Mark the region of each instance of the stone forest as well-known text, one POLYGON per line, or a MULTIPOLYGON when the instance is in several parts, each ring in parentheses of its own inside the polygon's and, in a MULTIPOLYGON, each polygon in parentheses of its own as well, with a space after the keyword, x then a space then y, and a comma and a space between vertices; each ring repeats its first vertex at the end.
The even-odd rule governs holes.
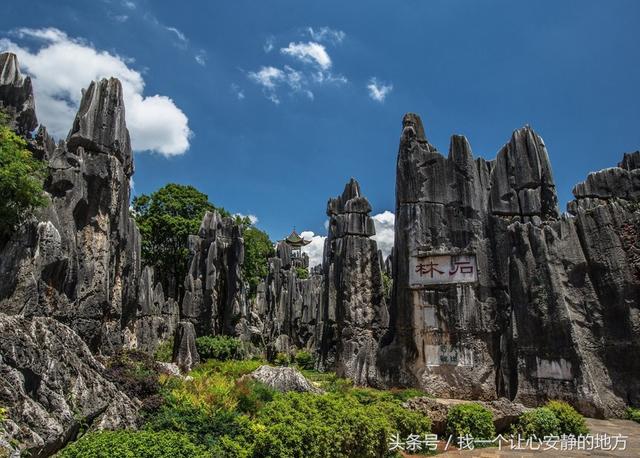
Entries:
POLYGON ((393 435, 461 433, 452 417, 477 407, 489 415, 489 434, 536 431, 536 418, 549 413, 559 425, 554 434, 583 434, 585 418, 606 419, 637 415, 640 394, 640 152, 620 153, 620 163, 590 174, 573 188, 573 201, 561 212, 545 140, 528 125, 514 131, 492 161, 476 157, 465 136, 452 136, 447 155, 431 145, 420 117, 410 112, 388 129, 398 129, 394 249, 386 260, 377 246, 367 191, 353 178, 327 200, 328 232, 321 266, 310 267, 302 246, 307 242, 294 231, 275 245, 267 270, 252 292, 243 270, 245 255, 244 222, 216 210, 205 212, 198 231, 188 236, 189 266, 179 287, 167 288, 158 280, 160 268, 142 261, 142 236, 130 207, 130 179, 135 172, 121 85, 115 78, 89 82, 67 138, 56 143, 37 119, 31 79, 21 73, 16 54, 0 54, 0 105, 6 114, 6 128, 19 137, 35 160, 45 164, 44 203, 0 243, 0 456, 64 456, 394 456, 393 435), (135 441, 157 451, 122 451, 135 441), (566 417, 577 418, 575 428, 565 427, 566 417), (159 450, 169 440, 171 453, 159 450))

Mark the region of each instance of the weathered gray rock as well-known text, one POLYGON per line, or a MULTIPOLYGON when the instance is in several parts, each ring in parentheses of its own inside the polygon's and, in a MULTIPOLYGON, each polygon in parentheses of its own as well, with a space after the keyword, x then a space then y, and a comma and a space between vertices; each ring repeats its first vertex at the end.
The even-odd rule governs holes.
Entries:
POLYGON ((0 53, 0 106, 9 116, 10 125, 21 135, 28 135, 38 126, 35 110, 35 106, 33 93, 31 79, 22 75, 18 63, 17 56, 10 52, 0 53))
POLYGON ((43 128, 30 146, 41 153, 36 155, 48 161, 49 174, 44 186, 51 203, 39 212, 33 220, 24 224, 0 250, 0 312, 30 316, 52 316, 74 329, 94 351, 110 353, 123 346, 125 334, 136 316, 138 285, 140 270, 140 235, 129 213, 131 166, 131 152, 125 125, 121 85, 116 79, 93 82, 89 91, 85 91, 76 122, 69 135, 70 145, 61 142, 56 146, 43 128))
POLYGON ((185 294, 181 307, 181 314, 184 319, 192 322, 195 326, 198 335, 226 335, 239 336, 246 325, 245 321, 249 314, 241 270, 244 259, 244 241, 242 237, 242 229, 232 217, 223 217, 217 212, 206 212, 197 235, 190 236, 189 243, 192 256, 189 271, 185 279, 185 294))
POLYGON ((292 391, 299 392, 322 393, 321 389, 315 386, 308 380, 296 369, 292 367, 275 367, 267 365, 263 365, 248 375, 248 377, 263 383, 275 390, 282 392, 287 392, 292 391))
POLYGON ((325 243, 323 259, 324 277, 324 289, 322 310, 319 314, 319 368, 334 368, 339 375, 352 379, 357 385, 379 385, 376 358, 380 339, 387 330, 388 316, 384 295, 381 265, 377 244, 370 236, 375 234, 375 227, 369 214, 371 207, 361 194, 359 184, 353 179, 346 185, 342 195, 328 201, 327 212, 329 219, 329 233, 325 243))
POLYGON ((76 437, 81 427, 88 427, 93 430, 135 428, 137 405, 103 376, 104 368, 93 356, 87 346, 73 330, 51 318, 40 317, 30 318, 0 314, 0 398, 2 406, 7 409, 7 418, 0 429, 1 438, 18 444, 18 448, 32 456, 49 456, 76 437))
POLYGON ((576 201, 568 205, 575 217, 558 215, 554 185, 546 148, 541 138, 528 126, 515 132, 493 162, 473 158, 467 140, 454 135, 447 159, 427 142, 422 124, 417 115, 406 115, 398 154, 395 244, 392 258, 393 286, 390 332, 384 337, 378 365, 388 385, 421 386, 440 397, 466 399, 495 400, 503 396, 532 407, 552 398, 567 400, 584 413, 594 416, 621 415, 625 402, 638 403, 640 371, 634 358, 622 357, 639 351, 638 308, 639 268, 635 170, 637 153, 625 156, 621 167, 591 174, 586 182, 575 187, 576 201), (424 281, 424 274, 434 276, 428 262, 443 270, 455 271, 454 260, 471 257, 476 274, 466 282, 424 281), (452 264, 438 265, 450 256, 452 264))
POLYGON ((190 322, 183 321, 178 323, 175 333, 173 355, 172 361, 184 372, 188 372, 201 361, 196 346, 196 335, 194 325, 190 322))

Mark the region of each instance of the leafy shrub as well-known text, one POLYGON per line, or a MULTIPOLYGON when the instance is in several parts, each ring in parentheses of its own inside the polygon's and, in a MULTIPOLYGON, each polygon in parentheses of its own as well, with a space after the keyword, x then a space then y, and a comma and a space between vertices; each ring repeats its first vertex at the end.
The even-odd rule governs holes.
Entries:
POLYGON ((236 436, 243 434, 246 427, 246 418, 231 410, 209 405, 203 402, 195 402, 191 396, 182 396, 175 393, 166 399, 164 403, 157 412, 150 416, 145 424, 145 429, 151 431, 160 431, 167 430, 180 433, 187 434, 193 443, 202 444, 208 447, 214 447, 223 435, 236 436))
POLYGON ((572 434, 576 436, 588 434, 589 431, 587 427, 583 416, 579 413, 571 406, 565 402, 561 401, 550 401, 544 406, 552 411, 558 420, 559 421, 560 433, 568 435, 572 434))
POLYGON ((307 393, 288 393, 279 396, 258 413, 253 430, 255 437, 254 456, 261 457, 372 457, 387 455, 389 438, 394 434, 407 432, 423 434, 429 431, 430 423, 427 417, 409 412, 395 402, 367 405, 360 404, 354 397, 331 394, 320 396, 307 393))
POLYGON ((8 125, 6 114, 0 109, 0 245, 15 231, 17 226, 23 222, 39 208, 45 205, 47 201, 43 192, 43 183, 46 173, 46 166, 44 162, 33 157, 27 146, 27 142, 12 131, 8 125))
POLYGON ((640 409, 629 407, 626 410, 626 415, 625 415, 627 419, 640 423, 640 409))
POLYGON ((558 436, 562 434, 560 422, 552 410, 546 407, 541 407, 523 413, 516 424, 511 428, 514 435, 518 434, 524 438, 534 437, 542 439, 546 436, 558 436))
POLYGON ((274 364, 278 366, 287 366, 290 364, 291 360, 290 356, 288 354, 284 353, 277 353, 277 354, 274 360, 274 364))
POLYGON ((238 381, 234 388, 234 395, 238 401, 237 408, 242 412, 253 416, 268 402, 272 401, 276 392, 264 383, 251 379, 245 378, 238 381))
POLYGON ((171 363, 173 356, 173 351, 174 341, 173 337, 159 344, 154 354, 154 359, 157 361, 171 363))
POLYGON ((295 267, 296 275, 299 279, 308 279, 309 277, 309 271, 307 268, 301 267, 295 267))
POLYGON ((419 389, 412 388, 404 389, 393 389, 389 390, 392 397, 403 402, 416 397, 434 397, 431 394, 426 392, 419 389))
POLYGON ((243 358, 244 354, 242 342, 238 338, 227 336, 204 336, 196 338, 196 346, 199 354, 202 359, 210 359, 227 360, 234 359, 238 360, 243 358))
POLYGON ((193 376, 205 376, 209 374, 216 373, 229 378, 236 379, 255 370, 265 363, 264 361, 258 360, 231 360, 227 361, 209 360, 197 367, 191 374, 193 376))
POLYGON ((454 406, 449 411, 447 417, 447 434, 457 437, 461 437, 469 435, 475 439, 493 439, 496 433, 493 421, 493 414, 488 409, 477 403, 467 403, 454 406))
POLYGON ((116 354, 107 361, 107 368, 106 375, 109 380, 113 382, 130 397, 136 397, 142 400, 158 394, 160 390, 160 386, 158 380, 158 372, 156 363, 151 356, 143 352, 135 351, 123 351, 116 354))
POLYGON ((307 351, 298 351, 295 356, 295 361, 298 366, 302 369, 310 370, 314 368, 315 363, 315 359, 311 353, 307 351))
POLYGON ((157 432, 143 431, 105 431, 87 434, 61 451, 57 456, 61 458, 100 458, 123 457, 150 458, 202 458, 210 456, 204 448, 191 442, 188 436, 168 431, 157 432))

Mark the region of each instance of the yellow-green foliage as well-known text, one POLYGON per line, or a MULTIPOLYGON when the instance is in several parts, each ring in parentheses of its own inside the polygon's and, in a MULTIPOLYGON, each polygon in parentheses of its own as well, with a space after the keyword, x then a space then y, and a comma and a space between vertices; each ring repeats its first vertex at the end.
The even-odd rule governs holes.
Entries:
POLYGON ((46 201, 43 192, 43 184, 46 168, 44 163, 34 158, 28 149, 26 141, 17 135, 7 126, 5 114, 0 111, 0 241, 10 236, 19 224, 23 222, 36 209, 45 205, 46 201))
POLYGON ((206 448, 192 443, 187 435, 177 433, 169 431, 152 432, 148 431, 108 431, 89 433, 76 442, 71 444, 60 452, 57 456, 61 458, 110 458, 114 457, 149 458, 207 458, 211 457, 206 448))
POLYGON ((576 436, 588 434, 589 431, 586 425, 584 417, 580 414, 571 406, 565 402, 561 401, 549 401, 545 407, 552 411, 558 420, 561 434, 571 435, 572 434, 576 436))
POLYGON ((466 403, 457 405, 451 408, 447 415, 447 434, 457 437, 471 436, 475 439, 493 439, 496 433, 493 421, 493 414, 488 409, 477 403, 466 403))
POLYGON ((628 407, 626 411, 626 418, 633 421, 640 423, 640 409, 629 407, 628 407))
POLYGON ((173 352, 174 340, 171 338, 159 344, 154 354, 154 358, 156 361, 167 362, 172 362, 173 352))

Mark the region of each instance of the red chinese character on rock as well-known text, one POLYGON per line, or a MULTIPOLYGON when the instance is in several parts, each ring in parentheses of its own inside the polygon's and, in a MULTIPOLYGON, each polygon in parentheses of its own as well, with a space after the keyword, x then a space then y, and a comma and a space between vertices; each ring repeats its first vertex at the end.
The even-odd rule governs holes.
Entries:
POLYGON ((463 274, 472 274, 473 272, 473 266, 470 261, 459 261, 454 263, 455 269, 449 271, 449 275, 452 276, 458 272, 459 271, 463 274))
POLYGON ((432 279, 434 275, 434 272, 441 274, 441 275, 445 273, 435 268, 439 265, 436 263, 430 262, 428 263, 422 264, 422 263, 417 265, 415 271, 421 275, 419 276, 421 276, 429 274, 432 279))

